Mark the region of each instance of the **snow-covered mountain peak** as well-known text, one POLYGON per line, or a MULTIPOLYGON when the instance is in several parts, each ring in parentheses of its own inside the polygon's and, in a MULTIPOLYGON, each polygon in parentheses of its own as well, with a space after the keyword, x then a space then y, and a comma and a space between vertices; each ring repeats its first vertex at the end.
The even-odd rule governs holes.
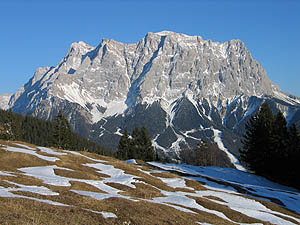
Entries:
POLYGON ((203 39, 201 38, 203 37, 197 36, 193 36, 182 33, 178 33, 171 31, 163 30, 165 31, 162 31, 154 33, 155 35, 164 36, 173 36, 178 38, 182 37, 180 38, 192 39, 197 40, 197 38, 203 39))
POLYGON ((70 96, 71 93, 75 94, 75 91, 65 94, 63 92, 74 86, 79 87, 80 93, 84 90, 89 98, 94 100, 98 99, 107 103, 114 101, 127 100, 128 105, 133 105, 136 100, 140 101, 163 98, 168 101, 184 96, 184 93, 192 93, 193 99, 209 98, 215 105, 218 99, 228 99, 241 94, 252 95, 273 94, 272 82, 266 77, 266 73, 260 65, 254 60, 242 41, 238 40, 232 40, 224 43, 214 42, 210 40, 204 40, 199 36, 191 36, 168 31, 163 31, 156 33, 149 32, 140 42, 133 44, 126 44, 108 39, 103 39, 100 45, 95 48, 81 41, 72 43, 66 55, 55 68, 40 68, 36 71, 32 80, 31 87, 39 80, 43 84, 39 87, 50 89, 54 85, 58 87, 59 91, 54 91, 60 98, 73 99, 73 102, 82 105, 85 101, 75 101, 78 97, 83 95, 70 96))
POLYGON ((111 139, 116 125, 121 129, 125 126, 134 126, 138 123, 142 124, 150 122, 149 126, 156 124, 158 128, 153 128, 150 132, 155 138, 154 142, 161 149, 173 148, 179 150, 184 141, 194 144, 202 138, 209 138, 213 141, 217 136, 232 135, 233 130, 239 128, 246 118, 257 110, 260 104, 266 99, 278 101, 274 105, 281 105, 282 109, 286 112, 292 123, 298 109, 290 110, 291 105, 299 106, 299 99, 290 97, 281 91, 267 76, 266 72, 258 62, 254 59, 245 45, 241 40, 233 40, 222 43, 209 40, 204 40, 199 36, 191 36, 168 31, 164 31, 156 33, 149 33, 138 42, 133 44, 127 44, 104 38, 101 43, 95 48, 83 42, 76 42, 71 45, 64 58, 54 67, 38 68, 30 81, 18 90, 11 99, 9 104, 15 112, 33 114, 46 119, 52 118, 60 110, 64 111, 75 130, 81 133, 82 129, 96 140, 102 137, 106 140, 111 139), (85 130, 95 125, 94 134, 85 130), (97 133, 100 128, 101 132, 97 133))
POLYGON ((79 51, 83 54, 86 54, 87 52, 92 50, 93 49, 95 48, 91 46, 82 41, 77 41, 79 42, 73 42, 70 46, 67 54, 73 51, 79 51))
POLYGON ((175 34, 177 34, 175 32, 171 31, 163 30, 165 31, 162 31, 154 33, 155 34, 162 36, 170 35, 175 34))

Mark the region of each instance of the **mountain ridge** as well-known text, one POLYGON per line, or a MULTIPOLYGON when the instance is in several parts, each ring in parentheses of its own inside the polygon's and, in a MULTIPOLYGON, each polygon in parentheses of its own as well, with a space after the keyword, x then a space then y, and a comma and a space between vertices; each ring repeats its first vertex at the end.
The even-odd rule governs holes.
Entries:
POLYGON ((156 33, 149 32, 139 42, 132 44, 126 44, 105 38, 97 47, 92 47, 82 42, 73 43, 62 60, 54 67, 39 68, 34 74, 33 78, 16 92, 10 99, 9 106, 16 112, 30 114, 46 119, 52 119, 61 109, 75 131, 99 143, 114 149, 119 138, 120 131, 127 127, 131 130, 137 125, 146 125, 155 146, 158 152, 169 155, 173 158, 179 157, 181 149, 194 147, 202 139, 207 139, 214 143, 220 137, 224 143, 224 148, 230 153, 238 156, 243 127, 249 117, 258 110, 260 104, 265 101, 269 101, 273 106, 273 111, 282 110, 290 122, 295 122, 300 127, 299 98, 290 96, 281 91, 279 87, 268 78, 266 72, 262 67, 251 55, 244 43, 240 40, 233 40, 222 43, 205 40, 199 36, 191 36, 168 31, 164 31, 156 33))

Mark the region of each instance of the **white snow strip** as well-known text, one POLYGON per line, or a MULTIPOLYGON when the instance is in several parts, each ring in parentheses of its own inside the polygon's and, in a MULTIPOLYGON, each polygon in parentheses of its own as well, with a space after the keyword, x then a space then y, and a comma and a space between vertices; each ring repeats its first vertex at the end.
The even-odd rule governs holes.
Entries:
POLYGON ((108 194, 95 192, 85 191, 75 190, 71 190, 71 191, 80 195, 87 196, 93 198, 97 200, 103 200, 111 198, 123 198, 129 200, 133 200, 130 197, 121 195, 119 194, 114 194, 112 193, 108 194))
POLYGON ((36 201, 53 205, 58 206, 70 206, 62 203, 56 202, 50 200, 46 200, 30 197, 25 196, 21 195, 14 194, 9 191, 17 191, 15 190, 11 190, 11 188, 6 188, 0 187, 0 197, 15 198, 20 198, 32 200, 36 201))
POLYGON ((106 219, 109 218, 118 218, 114 213, 102 211, 102 212, 99 213, 106 219))
POLYGON ((34 186, 18 184, 13 182, 7 181, 4 182, 15 185, 20 187, 16 188, 6 188, 7 191, 22 191, 27 192, 34 193, 42 195, 51 195, 51 196, 55 195, 59 195, 59 193, 54 192, 47 188, 48 187, 40 186, 34 186))
POLYGON ((137 165, 137 163, 135 159, 128 159, 130 160, 126 160, 124 161, 130 164, 134 164, 137 165))
POLYGON ((61 160, 60 159, 55 157, 51 157, 40 155, 33 150, 19 148, 7 146, 7 147, 4 148, 4 150, 14 152, 23 153, 33 155, 39 158, 47 161, 54 162, 57 160, 61 160))
POLYGON ((83 165, 88 166, 100 170, 99 172, 110 176, 110 178, 105 178, 104 182, 106 183, 108 182, 119 183, 130 187, 135 188, 135 185, 131 184, 138 182, 138 181, 134 179, 139 177, 137 177, 132 175, 124 174, 126 173, 122 170, 114 167, 115 166, 110 165, 106 165, 99 163, 95 164, 85 164, 83 165))
POLYGON ((173 204, 175 204, 180 205, 184 207, 194 208, 199 210, 213 214, 231 222, 233 221, 231 220, 222 213, 218 211, 214 210, 210 210, 205 208, 197 203, 195 200, 188 197, 185 195, 190 195, 189 193, 181 192, 172 192, 162 191, 161 189, 161 193, 167 197, 162 197, 152 198, 154 199, 150 201, 156 203, 166 203, 170 206, 173 207, 172 203, 173 204))
POLYGON ((74 181, 86 183, 91 185, 105 192, 115 194, 119 192, 120 191, 103 183, 105 182, 98 180, 90 180, 80 179, 70 178, 59 176, 58 176, 54 173, 54 169, 60 169, 72 171, 72 170, 66 168, 58 167, 56 165, 54 166, 36 167, 32 167, 17 169, 23 172, 25 172, 25 175, 34 177, 39 179, 43 181, 43 183, 56 186, 71 186, 70 181, 74 181))
POLYGON ((108 161, 95 159, 84 155, 78 152, 72 151, 70 151, 64 150, 64 152, 73 154, 78 156, 83 157, 92 161, 102 163, 108 163, 108 161))
POLYGON ((114 134, 121 136, 123 136, 123 135, 120 131, 122 130, 119 128, 117 128, 117 132, 116 130, 114 134))
POLYGON ((57 152, 52 149, 44 147, 38 147, 38 149, 42 152, 52 155, 56 155, 59 156, 63 155, 67 155, 67 153, 65 153, 57 152))
MULTIPOLYGON (((294 224, 277 216, 273 214, 275 214, 288 217, 290 216, 288 216, 278 212, 273 211, 269 209, 257 201, 245 198, 241 196, 231 194, 227 193, 212 191, 202 191, 197 193, 196 195, 192 193, 192 194, 189 195, 196 196, 214 196, 219 198, 225 201, 225 202, 216 201, 219 205, 220 204, 226 205, 232 209, 236 211, 240 212, 245 215, 275 224, 294 224)), ((297 222, 300 222, 299 218, 297 222)), ((292 218, 296 220, 298 219, 294 218, 292 218)))
POLYGON ((237 158, 231 153, 225 147, 221 139, 221 136, 222 132, 216 129, 212 128, 212 129, 214 133, 214 140, 217 144, 219 149, 225 152, 233 165, 239 170, 243 171, 247 171, 245 167, 242 166, 237 158))
POLYGON ((29 146, 17 143, 13 143, 16 145, 26 149, 33 150, 37 150, 35 148, 29 147, 29 146))
POLYGON ((193 188, 187 187, 186 184, 185 180, 182 178, 168 178, 156 177, 161 180, 169 186, 173 188, 185 188, 193 190, 193 188))
POLYGON ((6 172, 0 171, 0 176, 14 176, 15 178, 15 175, 11 174, 8 172, 6 172))
POLYGON ((31 167, 21 168, 17 170, 24 172, 26 176, 32 176, 38 179, 41 179, 46 184, 58 186, 71 186, 71 184, 69 182, 71 179, 59 176, 58 176, 54 173, 54 169, 59 169, 72 171, 72 170, 65 168, 59 167, 55 165, 53 166, 49 166, 35 167, 31 167))
POLYGON ((166 170, 171 171, 175 171, 191 175, 201 175, 200 173, 192 169, 183 166, 181 166, 185 164, 173 164, 169 163, 165 164, 157 162, 147 162, 148 164, 153 166, 156 167, 166 170))

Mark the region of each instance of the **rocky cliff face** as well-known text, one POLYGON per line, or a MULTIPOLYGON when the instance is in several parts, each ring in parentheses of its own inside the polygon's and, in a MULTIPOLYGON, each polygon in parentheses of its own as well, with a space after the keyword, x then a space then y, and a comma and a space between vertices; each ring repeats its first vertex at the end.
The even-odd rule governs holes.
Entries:
POLYGON ((7 93, 0 95, 0 109, 6 110, 10 107, 8 105, 11 95, 12 94, 7 93))
POLYGON ((222 150, 227 151, 229 157, 233 157, 231 153, 237 154, 244 124, 249 116, 256 112, 263 101, 269 101, 275 111, 279 108, 284 111, 289 121, 298 122, 300 100, 295 97, 286 95, 275 84, 270 81, 261 65, 254 59, 242 41, 236 40, 221 43, 204 40, 199 36, 190 36, 166 31, 156 33, 148 33, 142 40, 135 44, 125 44, 105 39, 95 48, 81 42, 73 43, 65 56, 56 67, 49 67, 37 69, 32 79, 15 93, 8 104, 15 112, 31 114, 47 119, 52 118, 59 110, 63 111, 77 132, 101 144, 114 149, 119 139, 120 131, 127 127, 131 130, 136 125, 146 125, 153 140, 153 144, 159 152, 171 155, 175 157, 181 149, 193 147, 203 138, 216 142, 222 150))

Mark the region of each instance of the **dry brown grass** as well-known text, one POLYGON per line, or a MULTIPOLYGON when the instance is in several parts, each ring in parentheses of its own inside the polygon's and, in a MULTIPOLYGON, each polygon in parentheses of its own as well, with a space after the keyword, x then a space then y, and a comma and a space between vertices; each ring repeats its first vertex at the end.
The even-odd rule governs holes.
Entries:
POLYGON ((135 198, 144 199, 152 199, 156 197, 164 197, 164 195, 157 189, 147 184, 141 183, 136 183, 134 184, 136 188, 132 188, 118 183, 105 183, 108 185, 115 188, 124 191, 120 193, 121 195, 128 196, 135 198))
MULTIPOLYGON (((37 146, 32 144, 20 141, 14 141, 14 143, 20 144, 30 147, 28 148, 32 148, 36 149, 37 147, 37 146)), ((19 145, 14 145, 17 146, 19 145)))
MULTIPOLYGON (((148 164, 142 160, 136 160, 136 163, 139 165, 143 166, 143 168, 146 168, 150 165, 148 164)), ((149 167, 149 171, 153 169, 152 168, 150 169, 149 167)))
POLYGON ((207 188, 203 186, 200 182, 194 180, 186 179, 185 180, 187 186, 192 188, 197 191, 203 191, 208 190, 207 188))
MULTIPOLYGON (((10 176, 6 177, 6 180, 16 183, 24 185, 30 185, 45 186, 42 181, 42 180, 32 177, 23 175, 22 173, 18 173, 17 176, 10 176)), ((0 178, 1 179, 2 179, 2 175, 0 178)))
MULTIPOLYGON (((74 170, 70 171, 60 169, 55 169, 55 174, 59 176, 78 179, 99 180, 110 176, 99 173, 97 169, 83 165, 89 163, 98 163, 92 160, 70 153, 66 155, 60 156, 53 155, 36 151, 42 155, 56 157, 61 159, 53 163, 43 160, 31 155, 20 153, 8 152, 0 148, 0 171, 10 171, 15 172, 16 177, 8 176, 0 176, 0 187, 8 188, 16 186, 5 181, 5 180, 24 185, 29 185, 44 186, 59 194, 55 196, 47 196, 26 192, 12 192, 19 195, 63 203, 71 207, 61 207, 26 199, 0 198, 0 224, 98 224, 131 224, 155 224, 159 225, 174 224, 194 225, 198 222, 203 222, 220 225, 225 224, 233 224, 228 221, 218 217, 215 215, 195 209, 188 208, 196 213, 186 213, 166 205, 151 203, 150 200, 156 197, 164 197, 160 190, 172 192, 180 191, 188 193, 194 193, 194 191, 202 191, 209 190, 196 180, 184 179, 187 187, 194 189, 192 190, 185 188, 172 188, 165 183, 159 178, 182 178, 177 174, 162 172, 152 172, 150 175, 145 172, 151 172, 154 168, 141 161, 137 161, 139 165, 129 164, 119 160, 86 152, 80 152, 80 153, 93 159, 108 161, 104 164, 112 165, 116 168, 124 170, 126 174, 135 175, 136 179, 144 182, 134 183, 135 189, 118 183, 105 183, 120 190, 120 195, 128 196, 139 201, 133 201, 121 198, 111 198, 103 200, 98 200, 77 194, 70 190, 76 190, 87 191, 99 193, 106 193, 101 190, 84 182, 70 181, 71 186, 66 187, 43 184, 41 180, 31 177, 26 176, 16 169, 22 167, 45 166, 53 165, 74 170), (117 219, 104 219, 102 215, 86 210, 87 209, 99 212, 103 211, 115 213, 118 217, 117 219)), ((226 206, 217 203, 210 200, 224 201, 214 196, 206 196, 202 198, 188 196, 198 201, 196 202, 206 208, 219 211, 223 213, 232 220, 238 223, 256 223, 269 224, 253 218, 252 218, 233 210, 226 206)), ((255 199, 274 211, 277 211, 300 219, 300 216, 293 213, 267 201, 255 199)), ((11 142, 5 142, 0 140, 0 144, 16 147, 20 147, 11 142)), ((28 147, 35 148, 35 146, 20 142, 20 144, 27 145, 28 147)), ((292 222, 297 223, 293 219, 289 219, 283 216, 283 218, 292 222)))
POLYGON ((81 154, 91 158, 94 159, 98 160, 102 160, 110 162, 116 162, 120 160, 110 157, 101 155, 93 153, 87 152, 83 151, 85 152, 80 152, 81 154))
POLYGON ((198 221, 205 222, 213 222, 213 224, 231 224, 230 222, 211 214, 199 211, 199 214, 184 213, 169 206, 152 203, 145 201, 133 202, 129 200, 118 198, 112 198, 100 201, 87 197, 81 196, 71 192, 61 192, 59 196, 41 196, 36 194, 23 192, 13 192, 16 194, 43 199, 49 199, 54 201, 58 200, 66 204, 73 205, 73 207, 59 207, 24 199, 20 199, 16 210, 14 205, 9 204, 9 200, 4 198, 0 200, 2 206, 9 205, 7 208, 14 212, 13 218, 8 216, 9 212, 5 210, 2 212, 5 217, 6 224, 16 224, 22 221, 28 221, 29 224, 54 224, 52 221, 58 224, 122 224, 125 222, 130 222, 130 224, 156 224, 160 225, 169 224, 194 224, 198 221), (86 208, 96 211, 105 211, 114 213, 119 217, 116 219, 110 219, 104 220, 101 215, 84 210, 86 208), (85 221, 89 215, 92 220, 85 221), (30 207, 29 212, 27 207, 30 207))
POLYGON ((89 180, 102 180, 98 174, 89 173, 82 171, 72 171, 61 169, 54 169, 55 174, 59 176, 70 178, 78 179, 89 180))
POLYGON ((142 172, 143 171, 138 170, 139 167, 135 165, 129 164, 118 160, 112 164, 114 167, 125 171, 126 175, 127 174, 133 175, 138 177, 136 180, 142 181, 159 189, 167 191, 175 191, 175 189, 170 187, 159 179, 155 177, 142 172))
POLYGON ((15 185, 2 180, 0 180, 0 187, 9 188, 16 188, 19 187, 15 185))
POLYGON ((107 193, 97 188, 96 187, 86 183, 75 181, 70 181, 71 185, 71 188, 69 189, 76 190, 87 191, 94 192, 103 193, 107 193))
POLYGON ((191 224, 194 225, 198 222, 210 222, 214 224, 225 225, 232 224, 228 221, 226 221, 211 214, 202 212, 199 214, 185 213, 168 206, 160 204, 150 203, 146 201, 134 202, 125 199, 111 198, 104 201, 110 206, 113 205, 118 207, 115 208, 118 218, 122 218, 121 222, 129 221, 133 224, 152 224, 163 225, 167 224, 189 225, 191 224))
POLYGON ((44 166, 53 165, 53 163, 43 160, 35 156, 29 154, 13 152, 6 151, 2 149, 0 149, 0 171, 10 171, 17 172, 17 168, 29 167, 38 166, 44 166))
POLYGON ((227 202, 222 199, 215 196, 204 196, 202 197, 214 200, 218 200, 217 201, 226 203, 227 202))
POLYGON ((31 200, 24 199, 0 198, 0 218, 1 224, 8 225, 18 225, 22 224, 27 225, 40 225, 45 224, 49 225, 66 224, 78 225, 80 224, 84 225, 107 224, 117 224, 114 219, 104 219, 101 215, 94 213, 90 212, 86 210, 75 207, 63 207, 55 206, 31 200))
POLYGON ((71 169, 77 172, 77 175, 74 174, 76 173, 73 173, 73 176, 80 176, 83 178, 81 179, 85 179, 83 173, 84 174, 88 174, 86 176, 90 176, 98 179, 101 178, 108 178, 109 176, 105 174, 103 174, 96 169, 91 167, 86 166, 83 164, 92 163, 96 163, 93 161, 80 156, 69 153, 67 154, 69 155, 60 156, 61 161, 60 159, 58 162, 57 160, 55 164, 60 167, 71 169))
POLYGON ((153 173, 149 173, 153 176, 164 178, 178 178, 180 177, 176 174, 174 174, 166 172, 160 172, 162 173, 156 172, 151 172, 153 173))

